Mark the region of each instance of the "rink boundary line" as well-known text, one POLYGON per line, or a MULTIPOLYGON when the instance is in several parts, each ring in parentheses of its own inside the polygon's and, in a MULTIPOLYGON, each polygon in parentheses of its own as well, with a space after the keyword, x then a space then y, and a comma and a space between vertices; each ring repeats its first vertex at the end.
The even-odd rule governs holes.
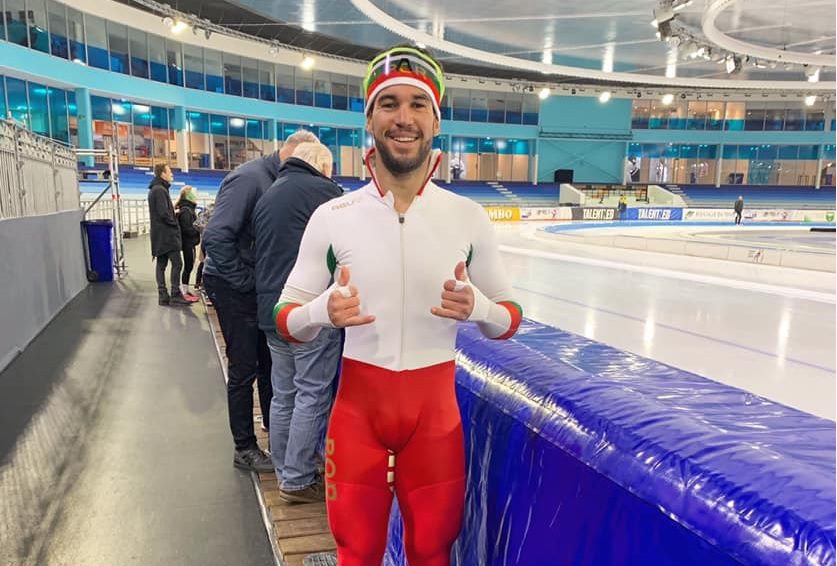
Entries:
POLYGON ((581 257, 538 250, 534 250, 505 245, 499 245, 500 252, 541 259, 546 259, 570 262, 598 267, 611 268, 687 281, 745 290, 761 292, 785 297, 803 299, 832 305, 837 304, 837 295, 785 286, 775 285, 709 275, 682 272, 663 268, 643 266, 607 260, 581 257))

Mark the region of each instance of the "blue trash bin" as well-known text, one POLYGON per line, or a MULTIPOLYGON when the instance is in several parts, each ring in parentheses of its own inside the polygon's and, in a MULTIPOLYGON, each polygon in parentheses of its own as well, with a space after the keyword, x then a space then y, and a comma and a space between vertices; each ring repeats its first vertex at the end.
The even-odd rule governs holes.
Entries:
POLYGON ((88 279, 99 281, 113 281, 113 222, 109 220, 91 220, 81 222, 86 234, 89 261, 88 272, 88 279))

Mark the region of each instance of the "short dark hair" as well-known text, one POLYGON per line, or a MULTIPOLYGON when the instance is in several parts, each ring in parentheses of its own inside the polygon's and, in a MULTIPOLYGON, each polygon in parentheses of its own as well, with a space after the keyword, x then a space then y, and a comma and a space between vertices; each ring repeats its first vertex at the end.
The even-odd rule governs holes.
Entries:
POLYGON ((154 166, 154 176, 157 177, 161 177, 164 172, 168 166, 169 168, 168 164, 163 163, 159 163, 154 166))

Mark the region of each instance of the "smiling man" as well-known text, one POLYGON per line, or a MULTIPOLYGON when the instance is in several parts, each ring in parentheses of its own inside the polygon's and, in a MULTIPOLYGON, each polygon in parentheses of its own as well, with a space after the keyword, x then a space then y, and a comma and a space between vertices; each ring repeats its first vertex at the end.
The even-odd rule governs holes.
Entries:
POLYGON ((432 138, 440 132, 439 104, 445 90, 441 66, 425 51, 401 45, 378 55, 369 65, 365 81, 367 129, 376 142, 365 158, 372 181, 361 189, 320 206, 313 214, 303 237, 298 258, 274 311, 278 330, 288 341, 312 341, 323 327, 347 328, 340 385, 327 434, 325 476, 329 524, 337 542, 339 566, 380 566, 384 552, 393 493, 397 496, 404 521, 404 543, 410 566, 444 566, 450 563, 450 549, 460 530, 465 490, 464 440, 454 386, 454 350, 458 321, 475 321, 487 337, 501 339, 514 335, 523 313, 513 300, 488 216, 479 204, 440 188, 431 181, 442 155, 432 152, 432 138))

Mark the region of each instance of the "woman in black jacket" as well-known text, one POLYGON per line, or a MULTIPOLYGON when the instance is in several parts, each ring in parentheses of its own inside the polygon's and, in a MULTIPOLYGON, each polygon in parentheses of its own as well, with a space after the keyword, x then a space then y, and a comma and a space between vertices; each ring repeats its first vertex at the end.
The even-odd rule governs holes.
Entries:
POLYGON ((198 297, 191 293, 188 287, 191 274, 195 260, 195 248, 200 240, 200 235, 194 224, 196 217, 196 211, 197 191, 192 187, 187 185, 182 188, 175 206, 179 224, 182 243, 183 267, 181 282, 183 297, 190 301, 197 301, 198 297))

